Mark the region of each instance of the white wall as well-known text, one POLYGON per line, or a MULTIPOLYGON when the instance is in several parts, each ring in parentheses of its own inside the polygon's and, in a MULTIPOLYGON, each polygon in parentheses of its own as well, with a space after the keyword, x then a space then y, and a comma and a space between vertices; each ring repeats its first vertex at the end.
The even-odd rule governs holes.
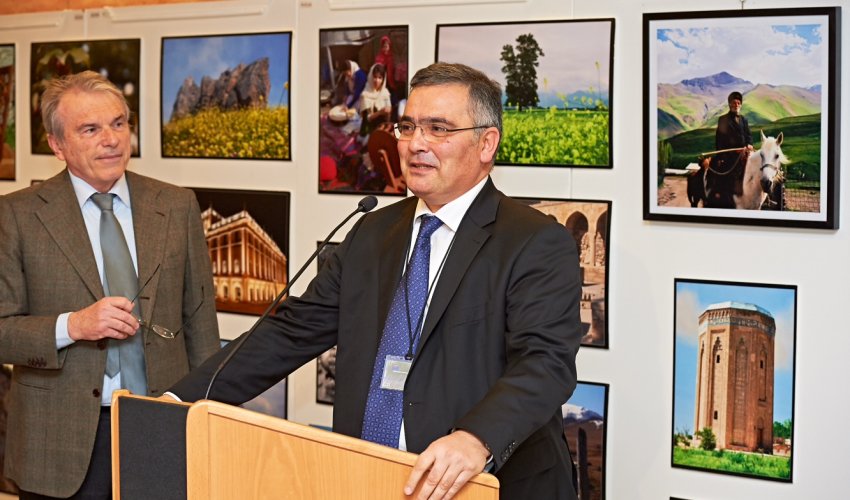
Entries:
MULTIPOLYGON (((17 42, 17 181, 0 183, 0 194, 13 191, 57 173, 62 167, 54 158, 30 155, 28 106, 30 41, 142 37, 142 157, 131 162, 134 170, 178 185, 291 191, 290 275, 313 252, 316 243, 354 206, 360 197, 317 194, 318 29, 409 24, 411 72, 434 61, 435 24, 447 23, 615 17, 613 170, 497 167, 493 179, 509 195, 613 200, 609 262, 609 349, 584 349, 579 356, 579 379, 610 384, 607 459, 607 494, 609 499, 657 499, 675 496, 696 499, 751 499, 850 498, 848 477, 850 437, 842 420, 850 413, 850 400, 842 386, 850 336, 840 314, 849 295, 840 287, 850 282, 850 267, 845 262, 850 244, 847 229, 839 231, 766 228, 700 224, 648 222, 642 220, 642 12, 740 9, 740 0, 516 0, 462 5, 458 2, 401 0, 344 0, 348 4, 394 4, 399 7, 341 9, 342 0, 247 0, 199 5, 178 5, 0 17, 0 43, 17 42), (677 277, 798 285, 793 485, 677 469, 670 466, 673 365, 673 280, 677 277), (159 139, 159 65, 161 36, 277 31, 293 30, 292 85, 292 162, 161 159, 159 139), (233 6, 259 12, 252 15, 234 15, 233 6)), ((290 377, 290 418, 304 423, 330 424, 331 408, 314 404, 315 365, 310 363, 290 377)), ((747 9, 841 5, 847 17, 848 0, 746 0, 747 9)), ((252 317, 219 314, 223 335, 231 338, 251 325, 252 317)), ((316 269, 312 265, 294 291, 301 292, 316 269)), ((841 107, 845 131, 848 114, 846 96, 841 107)), ((845 35, 841 52, 848 53, 849 36, 845 35)), ((847 201, 839 217, 848 223, 847 201)), ((847 192, 848 175, 843 175, 841 190, 847 192)), ((841 93, 849 95, 841 77, 841 93)), ((396 200, 381 199, 381 206, 396 200)))

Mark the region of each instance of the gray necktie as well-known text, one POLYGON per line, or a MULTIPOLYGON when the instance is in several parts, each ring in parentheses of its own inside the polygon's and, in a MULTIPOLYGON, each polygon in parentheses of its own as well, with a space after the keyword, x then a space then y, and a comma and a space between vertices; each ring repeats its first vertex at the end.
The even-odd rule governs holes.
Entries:
MULTIPOLYGON (((103 256, 105 280, 104 286, 106 294, 112 296, 123 296, 129 299, 134 298, 138 291, 138 280, 126 240, 119 222, 113 213, 113 204, 114 194, 106 193, 94 193, 90 199, 101 209, 100 228, 100 240, 103 256)), ((125 340, 111 339, 108 347, 106 374, 111 377, 120 372, 123 387, 138 395, 147 395, 147 390, 142 332, 141 331, 125 340)), ((134 305, 133 314, 141 318, 138 300, 134 305)))

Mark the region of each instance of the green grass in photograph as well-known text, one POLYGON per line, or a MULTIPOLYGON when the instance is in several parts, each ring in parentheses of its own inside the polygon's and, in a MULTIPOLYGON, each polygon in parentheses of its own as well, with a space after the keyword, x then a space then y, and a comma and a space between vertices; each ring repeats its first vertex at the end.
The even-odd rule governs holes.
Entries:
MULTIPOLYGON (((777 136, 781 131, 783 134, 782 151, 791 162, 785 166, 789 182, 814 182, 819 184, 821 161, 820 149, 821 123, 821 114, 785 118, 766 124, 749 124, 755 148, 759 148, 761 144, 761 130, 768 136, 777 136)), ((670 138, 666 141, 672 148, 670 168, 684 169, 689 163, 696 162, 699 154, 715 150, 715 128, 709 128, 684 132, 670 138)))
POLYGON ((261 109, 246 109, 227 111, 212 109, 167 124, 163 127, 162 142, 163 156, 170 157, 246 158, 253 159, 290 159, 288 108, 282 107, 261 109))
POLYGON ((503 118, 503 136, 497 162, 515 164, 605 166, 609 166, 609 110, 565 110, 552 107, 548 109, 505 110, 503 118))
POLYGON ((737 452, 726 450, 719 450, 709 451, 698 449, 682 448, 677 446, 673 448, 673 461, 675 465, 733 473, 781 479, 789 479, 791 472, 790 458, 786 457, 737 452))

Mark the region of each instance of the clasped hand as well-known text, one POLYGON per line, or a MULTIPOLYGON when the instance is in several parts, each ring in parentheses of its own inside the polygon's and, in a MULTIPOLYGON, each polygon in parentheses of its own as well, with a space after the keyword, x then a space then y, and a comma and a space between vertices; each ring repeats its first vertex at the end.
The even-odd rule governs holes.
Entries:
POLYGON ((70 314, 68 318, 68 334, 73 341, 84 340, 95 341, 104 338, 124 339, 135 334, 139 327, 139 321, 132 315, 133 303, 125 297, 104 297, 90 306, 70 314))

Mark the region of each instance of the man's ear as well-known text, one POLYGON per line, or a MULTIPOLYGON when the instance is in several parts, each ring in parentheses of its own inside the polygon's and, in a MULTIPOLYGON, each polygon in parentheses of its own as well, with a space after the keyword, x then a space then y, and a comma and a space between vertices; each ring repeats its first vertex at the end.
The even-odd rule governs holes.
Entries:
POLYGON ((48 134, 47 137, 48 143, 54 154, 60 161, 65 161, 65 158, 63 150, 63 146, 62 141, 57 138, 52 134, 48 134))
POLYGON ((496 127, 489 127, 482 133, 479 141, 480 151, 480 161, 483 163, 491 163, 495 161, 495 157, 500 138, 500 133, 496 127))

